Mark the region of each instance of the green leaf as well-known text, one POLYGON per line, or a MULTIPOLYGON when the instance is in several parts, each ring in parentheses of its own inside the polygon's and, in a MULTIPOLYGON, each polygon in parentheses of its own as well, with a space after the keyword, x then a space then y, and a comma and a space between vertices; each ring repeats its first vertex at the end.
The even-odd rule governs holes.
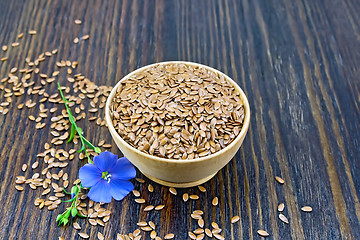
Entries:
POLYGON ((78 127, 77 129, 78 133, 78 134, 82 135, 83 134, 83 130, 82 129, 78 127))
POLYGON ((63 190, 65 193, 70 195, 72 193, 67 192, 64 188, 63 190))
POLYGON ((96 153, 101 153, 101 149, 99 147, 95 147, 95 149, 94 149, 96 153))
POLYGON ((63 219, 63 226, 64 226, 70 221, 68 219, 63 219))
MULTIPOLYGON (((85 138, 83 138, 84 143, 90 148, 96 151, 95 149, 97 148, 92 144, 85 138)), ((101 151, 99 148, 100 152, 101 152, 101 151)))
POLYGON ((75 198, 71 198, 73 199, 65 200, 66 201, 62 200, 62 202, 70 202, 75 200, 75 198))
POLYGON ((63 215, 64 214, 59 214, 56 219, 56 222, 60 221, 62 219, 63 215))
POLYGON ((69 138, 67 142, 68 142, 68 143, 72 141, 74 137, 76 132, 76 128, 75 125, 72 124, 71 129, 70 137, 69 138))
POLYGON ((85 218, 87 217, 80 214, 81 213, 77 213, 77 216, 84 218, 85 218))
POLYGON ((78 211, 75 207, 71 209, 71 213, 72 217, 75 217, 78 213, 78 211))
POLYGON ((85 150, 86 150, 86 149, 85 145, 82 145, 82 148, 79 150, 77 151, 80 153, 85 150))

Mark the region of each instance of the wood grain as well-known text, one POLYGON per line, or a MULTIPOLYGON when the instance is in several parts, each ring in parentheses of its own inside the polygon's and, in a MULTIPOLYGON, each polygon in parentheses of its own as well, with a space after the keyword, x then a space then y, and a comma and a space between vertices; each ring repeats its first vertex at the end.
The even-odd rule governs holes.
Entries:
MULTIPOLYGON (((77 70, 98 85, 112 86, 125 75, 135 69, 151 63, 170 60, 182 60, 198 62, 218 69, 233 78, 247 94, 252 112, 250 129, 243 145, 234 159, 206 184, 207 193, 201 193, 197 188, 179 189, 177 197, 170 194, 167 188, 151 182, 156 190, 152 193, 147 192, 147 184, 141 185, 134 181, 135 186, 149 203, 156 205, 162 202, 167 206, 160 212, 142 212, 144 207, 135 203, 131 194, 119 203, 114 201, 108 206, 114 213, 106 227, 92 227, 84 220, 77 221, 93 240, 99 230, 108 239, 115 239, 117 233, 129 233, 136 229, 136 222, 142 220, 155 222, 160 237, 173 232, 177 239, 188 239, 187 233, 197 228, 196 222, 189 216, 194 209, 204 210, 205 227, 209 227, 212 221, 217 222, 222 229, 221 234, 227 239, 261 239, 256 230, 263 229, 270 233, 269 239, 360 239, 360 180, 359 176, 360 102, 359 94, 360 32, 359 2, 352 0, 319 1, 205 0, 193 1, 189 0, 57 1, 1 1, 0 3, 0 45, 9 45, 8 52, 0 51, 0 58, 8 56, 8 60, 0 63, 0 79, 7 77, 12 67, 25 67, 25 57, 34 58, 44 51, 59 49, 59 53, 40 64, 40 72, 50 74, 56 69, 55 62, 61 60, 79 61, 77 70), (277 204, 285 203, 284 214, 291 223, 285 224, 278 219, 277 204), (183 203, 181 195, 186 192, 200 195, 200 200, 183 203), (74 45, 73 38, 90 34, 89 40, 74 45), (314 212, 304 213, 299 209, 306 205, 312 206, 314 212), (211 201, 214 196, 219 197, 219 205, 213 208, 211 201), (277 184, 274 176, 281 176, 285 181, 284 185, 277 184), (229 220, 237 214, 241 220, 232 225, 229 220), (16 49, 9 46, 16 40, 21 44, 16 49), (38 35, 31 36, 26 33, 34 28, 38 35), (82 25, 73 24, 75 19, 82 19, 82 25), (23 39, 17 40, 17 34, 25 32, 23 39)), ((20 111, 16 106, 30 99, 38 102, 42 96, 25 94, 21 97, 13 97, 7 115, 0 114, 0 225, 0 239, 58 239, 59 235, 67 239, 79 239, 78 231, 70 227, 56 227, 55 219, 63 207, 52 212, 35 207, 33 203, 42 191, 28 188, 19 193, 15 188, 15 177, 22 174, 21 165, 36 162, 36 156, 51 139, 50 118, 44 128, 38 131, 27 116, 38 114, 38 106, 20 111)), ((96 143, 103 139, 112 142, 108 129, 83 119, 80 124, 89 139, 96 143)), ((78 170, 85 162, 75 158, 66 169, 72 182, 77 178, 78 170)), ((54 83, 46 87, 48 93, 56 93, 56 87, 54 83)), ((62 74, 57 80, 63 85, 70 86, 62 74)), ((5 90, 0 90, 0 103, 5 101, 5 90)), ((28 169, 24 176, 31 177, 35 171, 28 169)), ((120 151, 114 147, 110 151, 121 155, 120 151)), ((103 117, 102 110, 97 116, 103 117)))

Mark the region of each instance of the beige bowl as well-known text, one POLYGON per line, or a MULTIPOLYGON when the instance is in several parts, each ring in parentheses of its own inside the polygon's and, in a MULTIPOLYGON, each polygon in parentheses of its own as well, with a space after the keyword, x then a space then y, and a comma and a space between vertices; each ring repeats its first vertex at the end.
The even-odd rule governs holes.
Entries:
POLYGON ((231 78, 217 70, 207 66, 190 62, 175 61, 171 62, 163 62, 145 66, 132 72, 121 79, 115 86, 107 99, 105 112, 107 125, 114 140, 118 147, 124 155, 134 165, 147 177, 152 180, 166 186, 179 187, 190 187, 202 184, 210 179, 233 158, 240 147, 244 139, 248 129, 250 121, 250 110, 247 98, 242 90, 231 78), (240 93, 240 97, 244 105, 245 116, 243 126, 238 136, 227 146, 223 149, 213 154, 200 158, 189 160, 166 159, 151 155, 140 151, 131 146, 125 141, 120 136, 114 128, 110 115, 110 105, 118 87, 124 81, 128 79, 131 75, 136 74, 150 67, 169 64, 170 63, 180 63, 196 67, 201 67, 217 73, 224 76, 229 82, 233 84, 236 90, 240 93))

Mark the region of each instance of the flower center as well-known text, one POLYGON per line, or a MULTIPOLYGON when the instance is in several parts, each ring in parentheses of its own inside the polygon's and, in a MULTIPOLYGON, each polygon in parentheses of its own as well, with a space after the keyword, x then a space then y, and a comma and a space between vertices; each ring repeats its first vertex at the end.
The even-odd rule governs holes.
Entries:
POLYGON ((108 171, 105 172, 102 172, 102 177, 101 178, 109 182, 110 182, 111 177, 111 173, 110 175, 108 171))

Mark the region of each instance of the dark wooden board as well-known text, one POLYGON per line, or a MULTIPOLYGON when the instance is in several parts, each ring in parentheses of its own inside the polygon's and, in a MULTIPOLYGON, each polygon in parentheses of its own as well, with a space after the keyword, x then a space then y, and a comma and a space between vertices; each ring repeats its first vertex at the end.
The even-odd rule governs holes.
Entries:
MULTIPOLYGON (((360 239, 360 177, 360 146, 359 76, 360 56, 360 2, 355 0, 312 1, 262 0, 218 1, 214 0, 184 1, 128 1, 1 1, 0 3, 0 45, 9 45, 16 40, 18 34, 33 29, 37 31, 36 36, 25 35, 19 46, 0 53, 0 57, 9 56, 8 62, 0 62, 0 79, 6 77, 12 67, 24 67, 26 56, 33 58, 43 52, 57 48, 59 52, 40 68, 41 72, 52 73, 56 61, 63 59, 79 61, 78 71, 97 84, 112 86, 125 75, 135 69, 151 63, 170 60, 182 60, 198 62, 219 69, 237 81, 248 97, 252 113, 250 129, 241 148, 234 159, 204 186, 209 190, 204 194, 195 188, 178 191, 180 196, 172 197, 167 188, 154 183, 155 192, 148 196, 146 185, 134 184, 154 205, 164 201, 167 207, 161 212, 144 213, 131 195, 120 202, 113 201, 109 207, 114 213, 106 227, 92 227, 85 221, 80 221, 81 227, 95 239, 98 231, 104 233, 107 239, 116 239, 116 233, 127 233, 136 229, 137 220, 153 220, 161 237, 170 232, 175 234, 177 239, 188 239, 187 231, 196 230, 196 222, 190 218, 191 210, 202 208, 206 227, 213 221, 219 224, 226 239, 261 239, 256 232, 259 228, 270 232, 270 239, 360 239), (180 197, 185 191, 200 194, 201 200, 184 203, 180 197), (290 224, 284 224, 278 219, 277 204, 285 202, 284 214, 289 218, 290 224), (89 34, 90 40, 74 45, 73 38, 89 34), (314 212, 304 213, 299 209, 306 204, 312 206, 314 212), (211 198, 219 196, 219 207, 212 207, 211 198), (238 214, 242 220, 230 225, 230 218, 238 214), (282 186, 274 180, 275 175, 286 179, 282 186), (80 26, 73 23, 78 18, 84 22, 80 26)), ((55 217, 63 208, 51 212, 34 207, 33 201, 42 191, 27 188, 22 192, 15 190, 15 177, 21 174, 22 163, 33 163, 44 144, 51 139, 49 126, 39 131, 28 119, 28 114, 36 114, 38 108, 18 110, 17 105, 29 99, 40 101, 40 95, 14 97, 6 115, 0 114, 0 239, 57 239, 60 235, 68 239, 78 239, 77 231, 71 227, 56 227, 55 217)), ((83 119, 80 124, 89 139, 95 142, 105 139, 112 142, 108 130, 83 119)), ((78 170, 86 161, 75 160, 66 168, 72 180, 76 179, 78 170)), ((51 94, 57 92, 54 82, 48 89, 51 94)), ((67 85, 65 77, 59 77, 60 84, 67 85)), ((0 91, 0 102, 5 101, 4 91, 0 91)), ((114 145, 110 151, 122 155, 114 145)), ((30 177, 33 171, 27 170, 26 176, 30 177)))

